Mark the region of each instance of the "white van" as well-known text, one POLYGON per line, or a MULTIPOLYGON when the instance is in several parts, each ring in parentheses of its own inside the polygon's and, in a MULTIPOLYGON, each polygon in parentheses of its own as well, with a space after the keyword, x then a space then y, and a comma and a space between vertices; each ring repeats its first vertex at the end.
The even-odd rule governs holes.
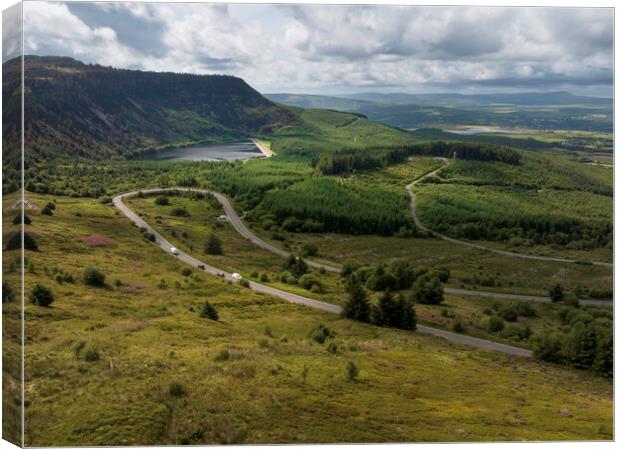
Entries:
POLYGON ((179 250, 177 248, 173 247, 172 248, 171 246, 170 251, 173 255, 177 255, 179 254, 179 250))
POLYGON ((233 273, 232 276, 233 280, 238 282, 239 281, 243 278, 242 277, 239 273, 233 273))

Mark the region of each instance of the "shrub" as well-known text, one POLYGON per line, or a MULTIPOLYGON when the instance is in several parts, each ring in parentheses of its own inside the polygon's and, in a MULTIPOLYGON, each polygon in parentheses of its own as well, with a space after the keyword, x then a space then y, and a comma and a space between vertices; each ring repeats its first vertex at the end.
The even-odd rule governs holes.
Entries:
POLYGON ((171 396, 180 397, 185 395, 186 393, 186 389, 183 384, 178 381, 174 381, 169 384, 169 386, 168 391, 171 396))
POLYGON ((187 267, 183 267, 180 271, 181 275, 185 276, 189 276, 193 273, 192 272, 191 268, 187 267))
POLYGON ((359 269, 362 265, 360 262, 350 259, 349 259, 345 261, 345 262, 342 266, 341 273, 341 277, 346 278, 348 277, 359 269))
POLYGON ((350 381, 356 381, 359 374, 359 371, 356 365, 351 361, 349 361, 346 368, 347 374, 347 380, 350 381))
POLYGON ((11 286, 7 281, 3 281, 2 284, 2 303, 9 303, 14 301, 15 297, 15 295, 11 286))
MULTIPOLYGON (((22 233, 20 230, 19 232, 12 234, 7 241, 6 250, 21 249, 22 245, 22 233)), ((23 232, 24 245, 24 249, 34 251, 38 250, 38 246, 35 239, 32 235, 27 232, 23 232)))
POLYGON ((518 315, 516 309, 510 306, 501 309, 499 313, 502 319, 513 322, 517 320, 518 315))
POLYGON ((269 347, 269 342, 267 339, 263 338, 262 338, 258 340, 257 343, 259 347, 264 349, 269 347))
POLYGON ((32 290, 29 295, 30 302, 43 307, 47 307, 52 304, 54 300, 54 296, 52 290, 48 288, 41 284, 37 283, 32 290))
POLYGON ((302 256, 306 257, 310 257, 317 256, 318 254, 318 249, 316 245, 311 243, 307 243, 303 245, 302 250, 302 256))
POLYGON ((444 301, 444 297, 443 286, 437 276, 420 276, 414 283, 412 289, 412 298, 415 302, 423 304, 439 304, 444 301))
POLYGON ((96 362, 100 360, 100 355, 96 349, 94 348, 90 348, 85 351, 84 356, 84 360, 88 362, 96 362))
POLYGON ((166 196, 157 196, 154 201, 156 205, 169 205, 170 203, 169 198, 166 196))
POLYGON ((289 285, 297 285, 298 283, 298 279, 295 277, 291 275, 292 276, 288 277, 286 283, 289 285))
POLYGON ((452 325, 452 329, 454 332, 461 333, 465 331, 465 330, 464 326, 460 317, 455 319, 452 325))
POLYGON ((249 288, 250 288, 250 284, 248 280, 246 279, 242 279, 238 282, 242 287, 249 288))
POLYGON ((46 206, 41 210, 41 214, 47 215, 49 216, 53 215, 53 213, 52 209, 46 206))
POLYGON ((156 236, 153 234, 148 232, 144 234, 146 239, 147 240, 151 242, 155 242, 156 240, 156 236))
POLYGON ((215 307, 212 305, 207 301, 203 305, 200 312, 200 317, 203 318, 208 318, 212 320, 217 321, 219 320, 219 315, 215 307))
POLYGON ((500 317, 496 316, 490 316, 486 324, 486 330, 489 332, 493 332, 493 333, 502 331, 504 328, 504 322, 500 317))
POLYGON ((260 277, 260 281, 263 282, 269 282, 270 280, 270 279, 267 273, 262 273, 260 277))
POLYGON ((255 271, 251 273, 250 276, 251 277, 255 279, 259 277, 259 273, 255 271))
POLYGON ((175 207, 177 208, 173 208, 171 212, 171 215, 179 217, 187 217, 190 215, 188 211, 185 209, 181 207, 175 207))
MULTIPOLYGON (((22 223, 21 214, 17 214, 12 221, 12 223, 17 225, 22 223)), ((31 224, 31 220, 29 216, 25 214, 24 215, 24 224, 27 225, 31 224)))
POLYGON ((112 198, 108 196, 103 196, 98 199, 98 201, 102 204, 107 204, 112 203, 112 198))
POLYGON ((556 284, 549 289, 549 296, 552 302, 556 303, 557 302, 561 302, 564 298, 564 294, 563 289, 560 284, 556 284))
POLYGON ((230 354, 228 350, 224 349, 225 350, 222 350, 214 357, 214 361, 220 362, 221 361, 228 361, 230 358, 230 354))
POLYGON ((51 210, 55 210, 56 208, 56 207, 55 203, 51 202, 48 202, 45 207, 50 209, 51 210))
POLYGON ((283 269, 290 272, 294 275, 294 276, 298 278, 305 274, 308 270, 308 266, 302 258, 292 254, 288 257, 283 269))
POLYGON ((106 277, 101 271, 94 267, 89 267, 84 270, 83 277, 83 282, 87 285, 98 287, 101 287, 105 285, 105 281, 106 277))
POLYGON ((531 334, 531 330, 528 326, 523 328, 514 324, 512 324, 505 327, 500 333, 500 337, 513 340, 527 340, 531 334))
POLYGON ((322 324, 318 324, 315 328, 312 329, 308 337, 320 344, 322 344, 329 338, 335 338, 335 333, 331 331, 328 327, 322 324))
POLYGON ((309 273, 302 275, 298 282, 301 287, 305 289, 310 290, 313 286, 318 285, 320 288, 320 283, 318 279, 313 275, 309 273))
POLYGON ((223 253, 221 241, 215 234, 210 234, 205 244, 204 251, 206 254, 215 255, 222 255, 223 253))
POLYGON ((331 354, 337 354, 338 352, 338 347, 333 338, 329 338, 325 347, 328 353, 329 352, 331 354))

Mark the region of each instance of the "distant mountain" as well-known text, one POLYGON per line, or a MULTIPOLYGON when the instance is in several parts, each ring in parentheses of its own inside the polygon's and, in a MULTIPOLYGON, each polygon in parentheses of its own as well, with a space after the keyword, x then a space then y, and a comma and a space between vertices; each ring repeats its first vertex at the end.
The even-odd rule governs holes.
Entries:
POLYGON ((611 132, 613 127, 613 106, 610 99, 579 97, 566 93, 561 92, 545 94, 516 94, 488 95, 432 94, 425 95, 369 93, 350 96, 360 98, 348 98, 329 96, 280 93, 265 95, 272 101, 283 104, 307 108, 321 108, 361 114, 370 120, 405 129, 433 127, 443 127, 455 125, 488 125, 542 129, 573 129, 577 130, 611 132))
MULTIPOLYGON (((239 78, 228 76, 146 72, 84 64, 71 58, 26 56, 25 61, 25 131, 27 155, 39 158, 62 156, 78 156, 88 158, 108 158, 112 156, 126 156, 149 147, 203 141, 219 141, 257 134, 267 134, 294 121, 297 115, 289 108, 272 103, 239 78)), ((20 95, 20 69, 19 58, 3 63, 3 140, 11 148, 15 148, 15 139, 19 140, 20 95)))
POLYGON ((346 95, 337 95, 337 97, 391 104, 408 104, 464 108, 497 105, 535 106, 548 105, 588 105, 611 106, 613 99, 593 97, 576 96, 566 92, 550 92, 544 93, 527 92, 523 93, 501 94, 484 94, 470 95, 449 93, 445 94, 417 94, 395 93, 365 93, 346 95))

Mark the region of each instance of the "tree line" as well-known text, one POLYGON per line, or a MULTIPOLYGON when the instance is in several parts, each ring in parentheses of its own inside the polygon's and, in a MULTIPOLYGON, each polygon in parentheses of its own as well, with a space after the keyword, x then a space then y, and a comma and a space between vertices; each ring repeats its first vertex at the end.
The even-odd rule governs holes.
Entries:
POLYGON ((508 148, 484 143, 438 142, 420 144, 380 147, 373 147, 365 149, 346 149, 321 155, 318 159, 313 160, 313 165, 318 172, 324 175, 340 175, 350 173, 355 170, 370 170, 405 161, 410 156, 418 156, 455 157, 467 160, 494 161, 515 165, 521 162, 521 156, 518 151, 508 148))

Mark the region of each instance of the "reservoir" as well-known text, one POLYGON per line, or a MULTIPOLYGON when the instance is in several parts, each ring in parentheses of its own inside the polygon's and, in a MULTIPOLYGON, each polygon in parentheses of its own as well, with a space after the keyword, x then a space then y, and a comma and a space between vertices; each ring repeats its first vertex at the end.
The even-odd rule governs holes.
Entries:
POLYGON ((538 130, 530 129, 507 129, 498 127, 488 126, 489 127, 481 126, 473 126, 473 127, 457 129, 444 129, 443 131, 455 134, 464 135, 473 135, 483 133, 513 134, 536 134, 540 132, 538 130))
POLYGON ((252 141, 244 141, 242 142, 219 143, 209 144, 202 144, 176 148, 172 148, 159 151, 151 157, 156 160, 166 160, 173 161, 177 160, 196 161, 225 161, 250 158, 263 156, 263 154, 252 141))

